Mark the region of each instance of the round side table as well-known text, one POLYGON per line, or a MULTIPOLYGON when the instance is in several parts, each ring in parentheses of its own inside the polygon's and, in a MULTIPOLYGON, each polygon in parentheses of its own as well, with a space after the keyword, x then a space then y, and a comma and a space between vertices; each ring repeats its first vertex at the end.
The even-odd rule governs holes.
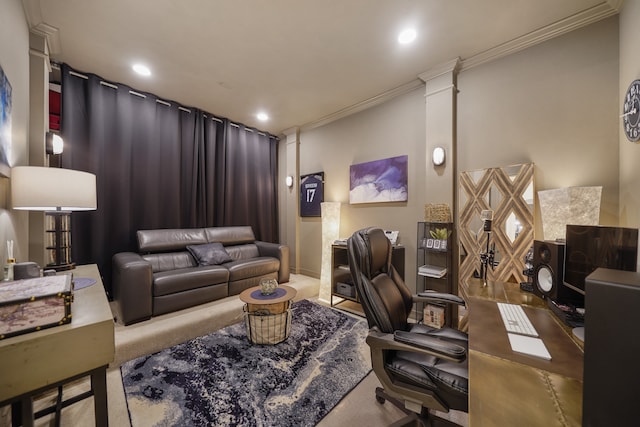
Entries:
POLYGON ((244 311, 245 324, 249 341, 254 344, 276 344, 282 342, 289 336, 291 325, 291 303, 297 292, 294 288, 284 285, 279 285, 271 295, 263 295, 260 286, 249 288, 243 291, 239 296, 240 300, 245 302, 244 311))

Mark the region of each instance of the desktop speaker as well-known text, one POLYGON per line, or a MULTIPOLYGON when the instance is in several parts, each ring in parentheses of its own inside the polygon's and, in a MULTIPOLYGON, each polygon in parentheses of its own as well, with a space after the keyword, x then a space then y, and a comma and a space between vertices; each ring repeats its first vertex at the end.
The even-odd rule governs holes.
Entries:
POLYGON ((543 298, 549 298, 556 300, 562 287, 564 272, 565 243, 553 241, 542 241, 534 240, 533 260, 534 270, 533 280, 534 284, 533 289, 533 293, 543 298))
POLYGON ((586 427, 607 426, 623 426, 638 425, 638 399, 637 380, 640 376, 640 365, 637 358, 640 353, 640 340, 636 339, 638 327, 640 323, 640 273, 599 268, 586 278, 586 311, 584 329, 584 361, 583 412, 582 425, 586 427))

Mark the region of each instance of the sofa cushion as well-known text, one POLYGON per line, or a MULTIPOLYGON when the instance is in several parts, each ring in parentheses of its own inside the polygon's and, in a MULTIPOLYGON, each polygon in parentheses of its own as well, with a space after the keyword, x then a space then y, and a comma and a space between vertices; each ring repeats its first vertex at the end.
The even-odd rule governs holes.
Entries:
POLYGON ((278 259, 269 257, 256 257, 258 258, 247 259, 235 261, 224 264, 224 266, 229 270, 229 282, 231 282, 248 278, 260 276, 279 271, 280 262, 278 259))
POLYGON ((225 267, 219 266, 198 266, 200 267, 187 268, 169 271, 165 271, 153 274, 153 295, 154 297, 176 293, 198 288, 227 282, 229 277, 229 272, 225 267))
POLYGON ((223 263, 232 261, 232 259, 221 243, 207 243, 209 244, 197 245, 191 245, 187 246, 188 251, 191 253, 200 266, 214 265, 218 265, 223 263))

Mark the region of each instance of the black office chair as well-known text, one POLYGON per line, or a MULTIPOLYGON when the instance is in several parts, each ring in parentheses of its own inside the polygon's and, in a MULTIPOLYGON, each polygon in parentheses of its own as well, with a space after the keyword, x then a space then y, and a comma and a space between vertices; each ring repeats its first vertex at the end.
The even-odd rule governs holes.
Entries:
POLYGON ((447 327, 439 329, 407 321, 415 302, 450 303, 464 305, 464 300, 455 295, 427 292, 412 296, 402 279, 391 264, 391 243, 380 228, 368 228, 355 232, 348 240, 349 262, 352 276, 370 329, 366 342, 370 346, 373 370, 384 388, 376 388, 376 400, 383 404, 387 399, 409 415, 397 425, 404 425, 411 422, 428 425, 441 419, 430 413, 429 408, 448 413, 450 409, 468 412, 468 377, 467 356, 468 342, 466 333, 447 327))

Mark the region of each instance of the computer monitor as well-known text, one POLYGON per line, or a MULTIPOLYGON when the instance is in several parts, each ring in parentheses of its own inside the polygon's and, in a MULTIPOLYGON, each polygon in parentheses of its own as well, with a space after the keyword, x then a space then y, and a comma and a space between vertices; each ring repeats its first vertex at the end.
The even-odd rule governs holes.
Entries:
POLYGON ((619 270, 636 272, 637 266, 638 242, 638 229, 607 226, 581 225, 566 225, 565 263, 564 268, 564 285, 574 291, 582 295, 585 295, 585 278, 599 267, 619 270))
MULTIPOLYGON (((576 225, 566 225, 565 263, 564 268, 564 286, 570 291, 563 293, 567 299, 567 303, 572 304, 576 307, 584 307, 585 289, 585 279, 598 268, 635 272, 637 268, 638 242, 638 229, 606 226, 576 225)), ((573 330, 574 335, 584 341, 584 328, 578 327, 573 330)))

